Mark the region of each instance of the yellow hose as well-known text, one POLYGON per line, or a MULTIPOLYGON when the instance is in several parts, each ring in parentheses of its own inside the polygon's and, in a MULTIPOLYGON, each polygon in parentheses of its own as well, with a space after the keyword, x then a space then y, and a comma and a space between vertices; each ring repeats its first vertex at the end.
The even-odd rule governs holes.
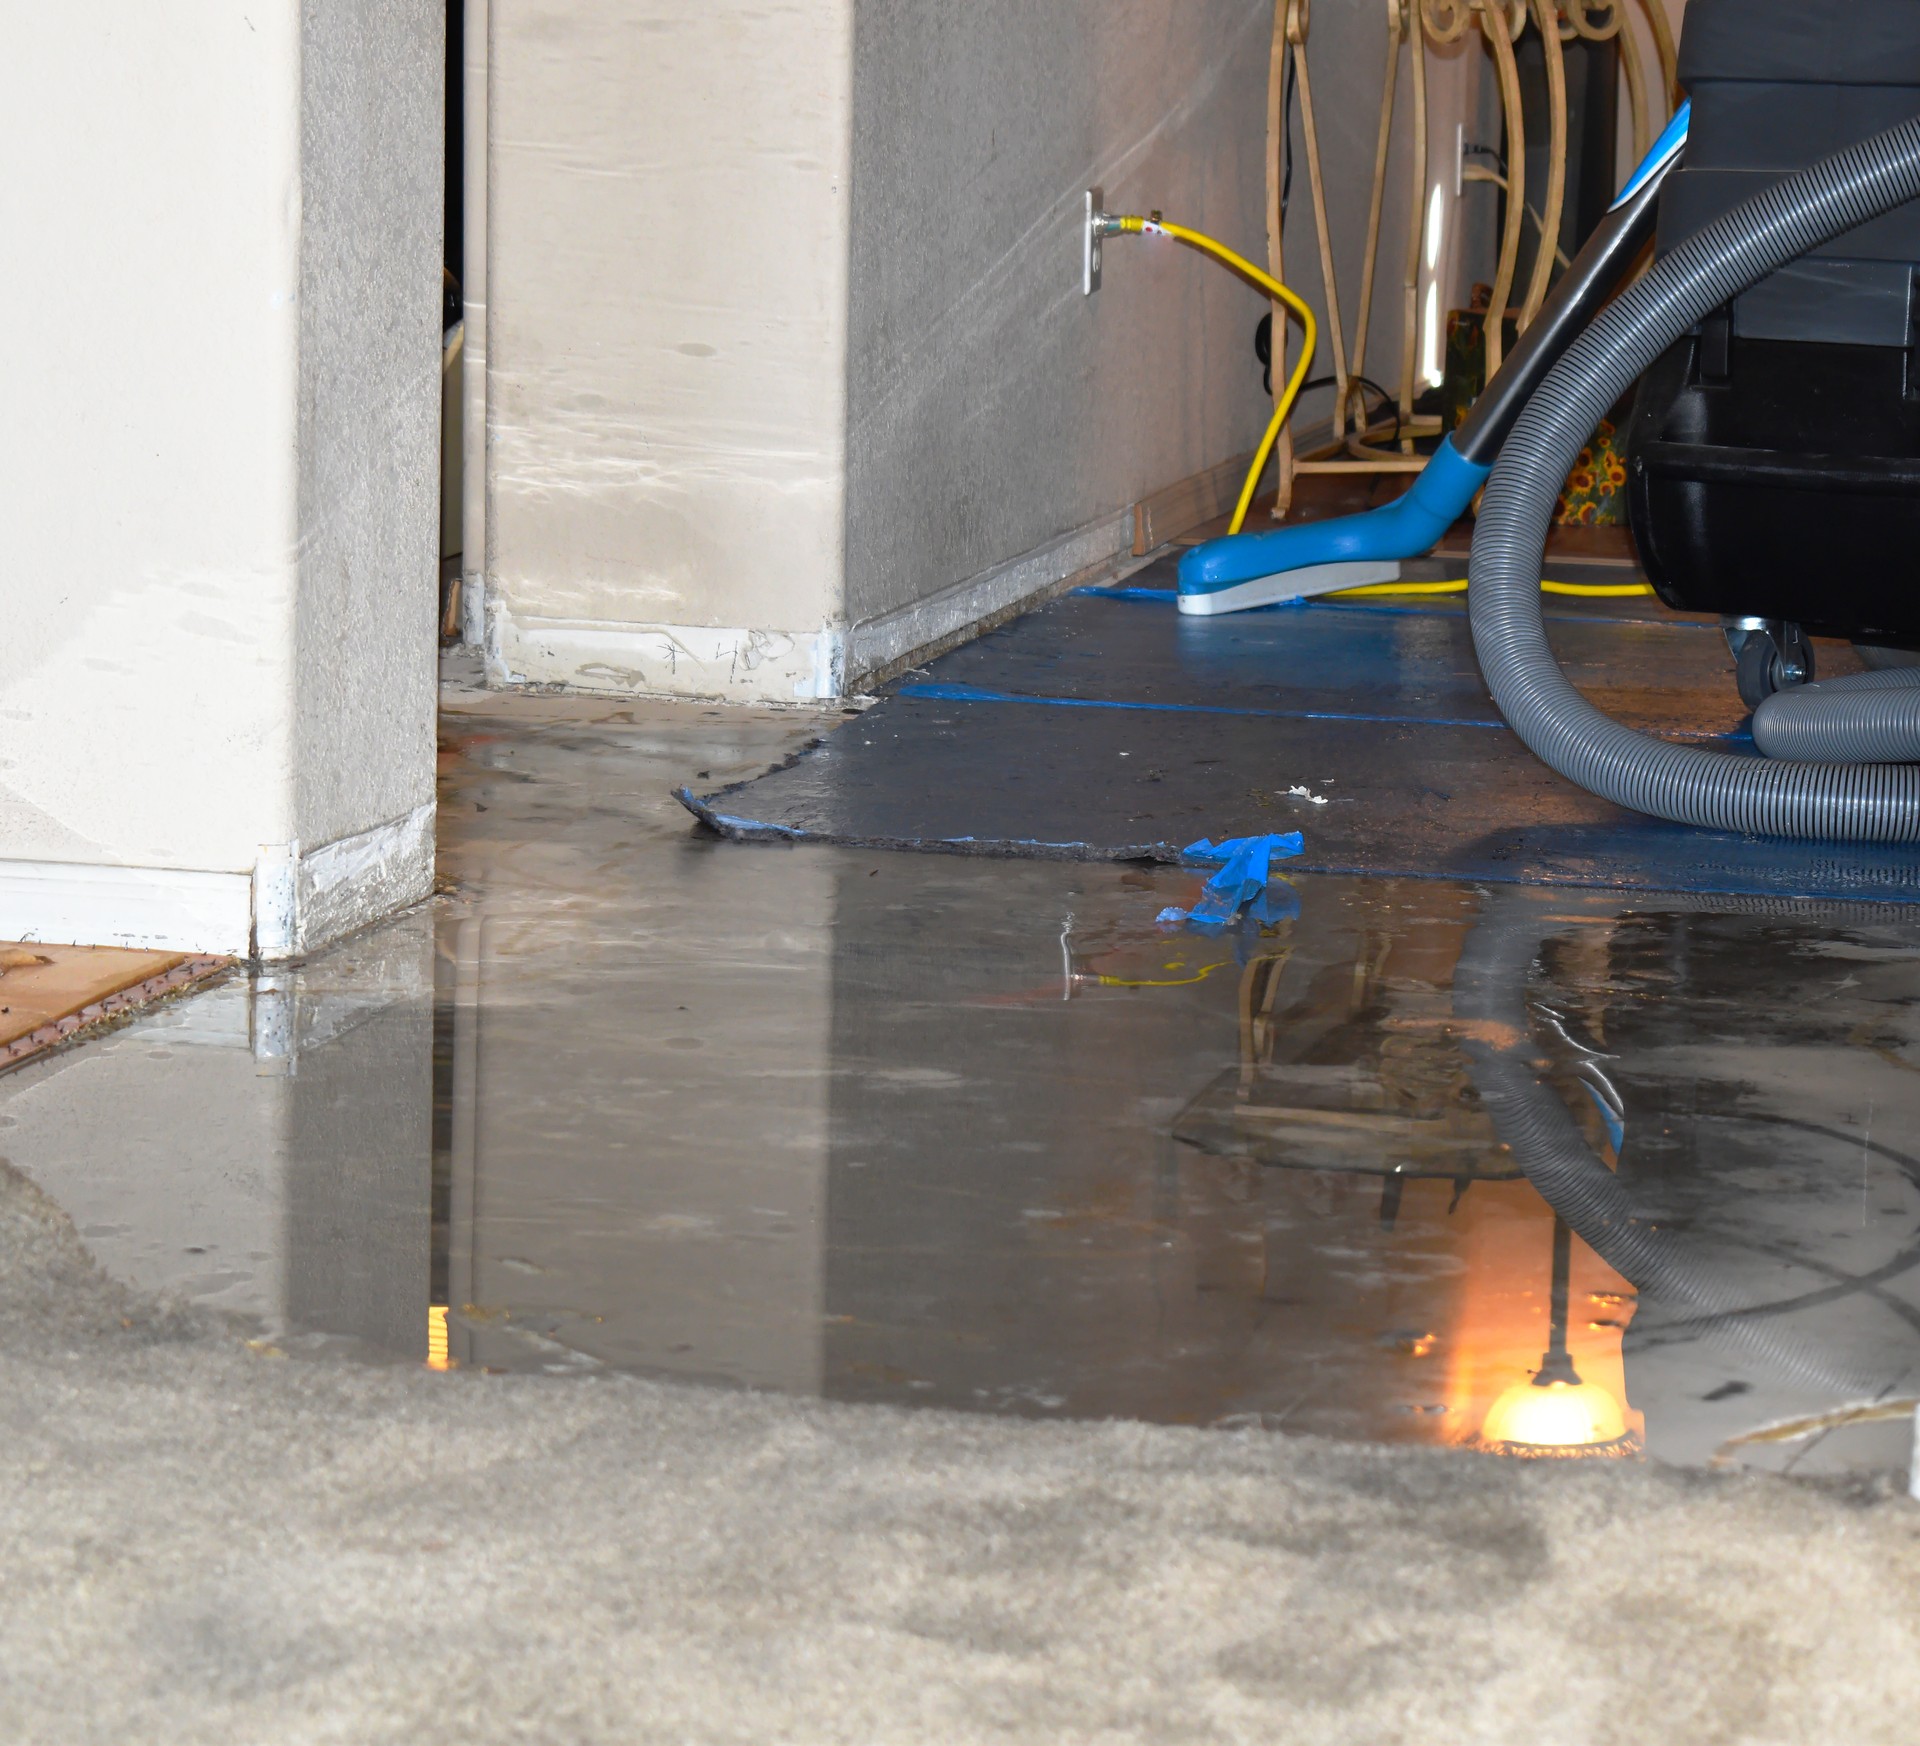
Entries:
POLYGON ((1305 379, 1317 343, 1317 325, 1311 308, 1291 289, 1215 239, 1186 227, 1136 215, 1124 215, 1117 220, 1121 232, 1171 237, 1208 254, 1258 285, 1294 313, 1302 325, 1303 339, 1299 358, 1285 385, 1247 475, 1227 532, 1240 533, 1266 464, 1305 379))
MULTIPOLYGON (((1433 595, 1463 593, 1469 587, 1466 579, 1425 582, 1395 582, 1365 585, 1329 593, 1321 597, 1330 600, 1399 595, 1433 595)), ((1558 595, 1591 598, 1622 598, 1652 595, 1654 591, 1648 584, 1570 584, 1543 580, 1541 584, 1543 592, 1558 595)))
MULTIPOLYGON (((1168 236, 1206 253, 1257 284, 1297 315, 1303 330, 1302 347, 1244 481, 1228 530, 1229 535, 1241 532, 1260 478, 1305 379, 1317 342, 1317 324, 1311 308, 1290 288, 1215 239, 1187 227, 1137 215, 1123 215, 1116 220, 1122 233, 1168 236)), ((1323 598, 1338 599, 1388 595, 1452 594, 1466 591, 1466 580, 1372 584, 1330 593, 1323 598)), ((1619 598, 1650 595, 1654 591, 1646 584, 1567 584, 1543 581, 1542 588, 1546 593, 1591 598, 1619 598)))

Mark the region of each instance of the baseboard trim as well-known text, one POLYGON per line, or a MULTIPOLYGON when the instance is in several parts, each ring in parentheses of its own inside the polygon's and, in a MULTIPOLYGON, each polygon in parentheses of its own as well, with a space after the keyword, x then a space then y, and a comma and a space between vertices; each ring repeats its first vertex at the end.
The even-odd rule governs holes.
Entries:
POLYGON ((403 817, 305 852, 298 843, 263 848, 251 872, 195 870, 0 859, 0 938, 29 943, 96 945, 281 961, 302 955, 431 894, 434 863, 434 805, 428 802, 403 817))
POLYGON ((1143 497, 1133 505, 1132 555, 1143 556, 1157 547, 1178 539, 1200 525, 1232 512, 1254 456, 1253 450, 1219 463, 1143 497))
POLYGON ((1132 513, 1127 511, 1077 529, 1045 545, 907 605, 852 626, 847 635, 846 672, 848 686, 876 683, 911 660, 927 658, 937 646, 965 638, 1041 599, 1069 579, 1127 554, 1132 534, 1132 513))
POLYGON ((252 874, 13 860, 0 860, 0 938, 29 943, 91 945, 226 956, 246 956, 252 943, 252 874))
POLYGON ((496 687, 549 686, 584 694, 699 698, 752 703, 824 701, 882 680, 1043 600, 1064 585, 1127 558, 1143 556, 1231 509, 1251 458, 1250 452, 1203 470, 1130 506, 920 599, 848 626, 792 631, 553 618, 516 614, 504 599, 487 598, 484 647, 487 683, 496 687))
POLYGON ((678 697, 761 703, 827 699, 840 695, 845 667, 845 639, 837 626, 801 632, 519 616, 503 601, 488 600, 485 662, 488 685, 499 687, 552 686, 598 695, 678 697))

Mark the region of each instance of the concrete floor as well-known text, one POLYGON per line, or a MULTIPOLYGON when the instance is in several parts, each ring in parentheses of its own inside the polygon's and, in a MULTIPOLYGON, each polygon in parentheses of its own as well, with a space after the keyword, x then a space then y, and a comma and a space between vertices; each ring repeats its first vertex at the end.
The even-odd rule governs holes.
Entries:
POLYGON ((1252 937, 1165 937, 1152 918, 1197 883, 1187 872, 731 846, 692 834, 669 783, 749 775, 821 729, 820 717, 454 692, 448 698, 440 899, 291 973, 241 977, 0 1080, 0 1362, 6 1411, 0 1732, 13 1739, 399 1739, 431 1726, 489 1739, 1905 1739, 1920 1678, 1910 1421, 1875 1416, 1750 1443, 1756 1429, 1909 1395, 1920 1378, 1920 1166, 1914 1162, 1920 927, 1905 911, 1521 897, 1435 881, 1299 880, 1300 916, 1252 937), (1684 1279, 1642 1290, 1576 1237, 1555 1293, 1555 1214, 1513 1169, 1473 1090, 1453 971, 1517 906, 1540 943, 1524 983, 1540 1057, 1649 1222, 1681 1237, 1684 1279), (1527 1393, 1558 1325, 1579 1374, 1619 1418, 1590 1461, 1519 1461, 1482 1455, 1499 1403, 1527 1393))

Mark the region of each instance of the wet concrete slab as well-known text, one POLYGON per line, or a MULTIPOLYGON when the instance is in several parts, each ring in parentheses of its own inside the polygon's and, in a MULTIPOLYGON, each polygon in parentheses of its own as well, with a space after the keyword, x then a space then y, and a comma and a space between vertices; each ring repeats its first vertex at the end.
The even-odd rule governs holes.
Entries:
POLYGON ((791 1392, 1009 1414, 1258 1426, 1384 1441, 1816 1471, 1905 1465, 1912 1426, 1886 1413, 1920 1388, 1920 924, 1907 907, 1511 888, 1447 880, 1299 875, 1293 919, 1212 939, 1164 932, 1154 917, 1193 898, 1203 874, 1172 867, 993 861, 716 841, 666 798, 674 783, 739 781, 822 731, 820 716, 468 695, 445 716, 440 900, 292 971, 243 977, 0 1079, 0 1152, 56 1197, 115 1276, 228 1314, 276 1349, 496 1370, 625 1370, 791 1392))

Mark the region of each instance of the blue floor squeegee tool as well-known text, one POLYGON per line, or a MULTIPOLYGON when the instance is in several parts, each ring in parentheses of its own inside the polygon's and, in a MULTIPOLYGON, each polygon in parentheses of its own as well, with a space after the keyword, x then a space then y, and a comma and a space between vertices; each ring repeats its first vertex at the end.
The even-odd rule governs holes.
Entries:
POLYGON ((1658 189, 1686 143, 1691 108, 1683 105, 1563 275, 1458 429, 1446 436, 1409 491, 1396 501, 1364 513, 1218 538, 1187 550, 1178 566, 1178 609, 1192 615, 1222 614, 1399 578, 1401 561, 1424 556, 1470 505, 1525 404, 1562 354, 1611 295, 1654 229, 1658 189))

